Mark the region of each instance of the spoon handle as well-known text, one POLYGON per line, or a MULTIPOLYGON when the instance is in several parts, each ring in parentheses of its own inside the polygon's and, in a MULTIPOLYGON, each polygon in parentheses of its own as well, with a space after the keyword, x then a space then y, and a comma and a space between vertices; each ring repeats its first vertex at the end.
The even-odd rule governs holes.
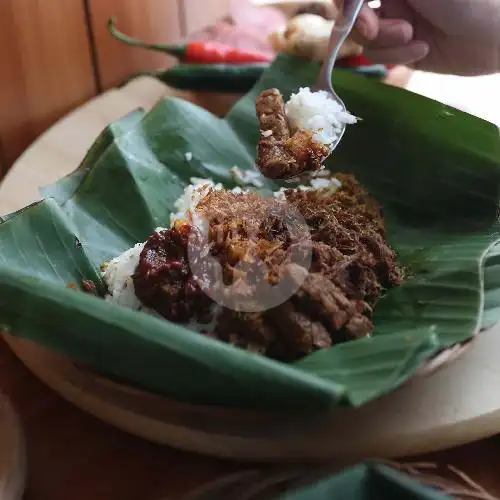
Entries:
POLYGON ((329 89, 333 92, 331 81, 331 76, 340 49, 352 30, 359 14, 364 4, 364 0, 344 0, 343 5, 343 13, 341 19, 335 22, 331 35, 328 48, 329 55, 323 63, 316 86, 319 89, 329 89))

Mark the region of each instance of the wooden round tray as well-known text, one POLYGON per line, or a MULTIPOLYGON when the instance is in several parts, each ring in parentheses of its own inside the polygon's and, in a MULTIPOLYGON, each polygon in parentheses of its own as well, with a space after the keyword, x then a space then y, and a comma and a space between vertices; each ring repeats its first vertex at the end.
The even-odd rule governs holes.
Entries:
POLYGON ((499 327, 480 335, 459 360, 430 377, 415 378, 407 385, 393 393, 356 410, 346 409, 331 416, 303 417, 258 413, 184 404, 114 383, 79 367, 70 360, 28 341, 6 336, 6 340, 16 354, 30 370, 49 386, 77 406, 101 419, 126 431, 152 441, 192 452, 232 459, 258 461, 315 461, 332 459, 348 462, 372 456, 387 458, 411 455, 447 448, 495 434, 500 428, 500 371, 495 354, 500 348, 499 327))
POLYGON ((24 437, 18 419, 8 401, 1 393, 0 396, 0 500, 21 500, 23 494, 25 477, 25 456, 24 437))
MULTIPOLYGON (((443 449, 497 433, 500 428, 500 369, 497 360, 500 344, 499 327, 480 335, 459 360, 430 377, 417 377, 403 388, 356 411, 346 410, 329 417, 313 418, 296 418, 186 405, 115 384, 79 368, 69 360, 28 342, 11 337, 5 338, 19 358, 44 382, 71 402, 95 416, 131 433, 156 442, 199 453, 241 460, 294 461, 336 459, 349 461, 368 456, 393 457, 443 449)), ((138 107, 150 108, 161 96, 177 94, 157 81, 141 77, 120 89, 107 92, 78 109, 53 127, 26 151, 9 173, 0 189, 0 213, 8 213, 39 199, 38 187, 51 183, 75 169, 96 137, 107 124, 138 107)), ((183 95, 219 114, 227 107, 228 97, 183 95)))

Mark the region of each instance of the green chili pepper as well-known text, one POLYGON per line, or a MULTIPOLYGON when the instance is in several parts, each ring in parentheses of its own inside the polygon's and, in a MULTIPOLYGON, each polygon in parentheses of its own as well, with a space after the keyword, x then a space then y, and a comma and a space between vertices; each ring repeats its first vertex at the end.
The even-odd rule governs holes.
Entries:
POLYGON ((263 73, 270 65, 266 63, 237 65, 215 64, 204 65, 198 64, 181 64, 167 70, 160 72, 156 72, 154 76, 168 85, 174 88, 185 90, 202 91, 209 91, 223 93, 245 93, 249 91, 259 79, 263 73))
MULTIPOLYGON (((181 64, 167 70, 135 73, 119 86, 123 86, 138 76, 151 76, 158 79, 171 87, 183 90, 215 92, 222 93, 247 93, 259 79, 269 65, 265 63, 258 63, 254 64, 235 65, 215 64, 206 65, 196 64, 181 64)), ((341 68, 337 71, 347 71, 363 74, 367 77, 381 79, 386 77, 388 72, 387 67, 380 65, 373 65, 354 68, 341 68)))
POLYGON ((125 34, 119 31, 116 26, 116 18, 113 17, 108 20, 108 30, 111 35, 118 40, 130 46, 166 53, 173 56, 181 58, 185 56, 186 48, 180 45, 176 46, 172 45, 155 44, 147 43, 125 34))

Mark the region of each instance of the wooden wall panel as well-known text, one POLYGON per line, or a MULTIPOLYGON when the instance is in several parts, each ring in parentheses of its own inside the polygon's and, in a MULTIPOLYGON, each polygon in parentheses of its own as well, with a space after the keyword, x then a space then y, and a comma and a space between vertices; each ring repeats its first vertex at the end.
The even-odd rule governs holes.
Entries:
POLYGON ((161 54, 125 46, 111 37, 107 31, 107 21, 112 15, 117 18, 119 28, 129 34, 148 41, 168 43, 178 41, 188 32, 193 32, 213 22, 228 12, 231 0, 0 0, 0 126, 0 179, 3 172, 35 138, 66 113, 94 95, 119 83, 135 72, 166 67, 175 60, 161 54))
POLYGON ((136 48, 128 47, 111 37, 107 30, 107 20, 114 15, 117 19, 117 25, 120 30, 128 34, 146 41, 167 43, 178 41, 182 35, 180 11, 178 0, 88 0, 91 12, 92 28, 95 41, 100 79, 103 89, 107 89, 119 83, 132 74, 139 71, 156 69, 171 64, 174 60, 162 54, 136 48))
POLYGON ((186 32, 190 33, 209 25, 229 12, 231 2, 236 0, 179 0, 184 3, 182 5, 186 32))
POLYGON ((0 148, 7 166, 44 130, 71 109, 90 98, 96 90, 92 67, 83 3, 79 0, 0 0, 0 148))

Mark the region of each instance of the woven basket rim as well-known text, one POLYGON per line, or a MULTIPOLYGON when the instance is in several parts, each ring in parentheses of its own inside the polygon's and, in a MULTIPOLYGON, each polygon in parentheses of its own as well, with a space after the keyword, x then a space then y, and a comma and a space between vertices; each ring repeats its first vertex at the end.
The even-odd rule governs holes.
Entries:
MULTIPOLYGON (((219 497, 218 495, 222 488, 233 485, 239 485, 246 488, 241 498, 234 498, 234 500, 260 500, 264 498, 268 500, 281 497, 281 493, 276 496, 271 496, 265 488, 284 484, 294 492, 322 480, 326 479, 358 464, 337 464, 327 463, 317 467, 300 468, 280 467, 275 467, 272 471, 251 469, 225 475, 204 484, 184 496, 182 500, 212 500, 219 497), (257 494, 265 493, 263 497, 253 495, 247 491, 247 480, 260 481, 254 489, 257 494), (212 497, 208 496, 216 494, 212 497)), ((498 498, 492 495, 462 471, 451 465, 441 465, 427 462, 417 463, 401 463, 380 459, 367 459, 363 464, 384 466, 405 475, 430 489, 448 495, 455 493, 450 498, 473 500, 498 500, 498 498), (446 472, 445 476, 439 473, 446 472)))

